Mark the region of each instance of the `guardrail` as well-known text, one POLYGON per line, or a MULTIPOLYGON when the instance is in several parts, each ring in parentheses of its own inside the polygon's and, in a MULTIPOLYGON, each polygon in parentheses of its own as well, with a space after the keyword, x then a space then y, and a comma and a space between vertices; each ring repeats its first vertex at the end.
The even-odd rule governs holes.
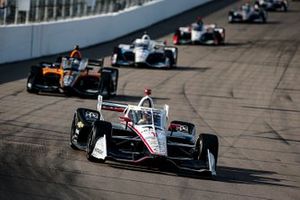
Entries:
POLYGON ((0 25, 21 24, 36 23, 54 21, 80 17, 87 16, 110 13, 121 11, 133 6, 142 5, 146 3, 154 0, 0 0, 0 25))
POLYGON ((70 51, 76 43, 82 48, 112 40, 122 36, 149 26, 160 21, 212 0, 155 0, 145 3, 143 6, 134 6, 124 10, 117 12, 67 19, 63 20, 37 23, 34 23, 0 26, 0 63, 12 62, 39 57, 49 55, 59 54, 63 52, 70 51))

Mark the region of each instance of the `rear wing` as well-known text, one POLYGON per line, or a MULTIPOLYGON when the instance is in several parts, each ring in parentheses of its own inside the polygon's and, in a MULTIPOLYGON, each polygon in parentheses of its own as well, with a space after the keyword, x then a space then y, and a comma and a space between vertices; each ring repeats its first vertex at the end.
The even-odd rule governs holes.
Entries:
POLYGON ((115 103, 113 102, 103 101, 103 97, 100 95, 98 95, 97 108, 97 109, 101 114, 101 110, 105 110, 117 112, 124 112, 128 107, 128 105, 127 104, 115 103))

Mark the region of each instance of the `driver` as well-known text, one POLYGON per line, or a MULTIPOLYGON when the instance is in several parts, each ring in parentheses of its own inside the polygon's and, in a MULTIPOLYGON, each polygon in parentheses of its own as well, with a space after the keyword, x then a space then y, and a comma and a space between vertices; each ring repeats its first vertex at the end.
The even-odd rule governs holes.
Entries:
POLYGON ((81 59, 82 58, 81 54, 79 50, 79 45, 75 45, 74 48, 70 54, 70 58, 74 58, 81 59))
POLYGON ((203 20, 201 16, 198 16, 196 21, 197 22, 193 24, 194 28, 199 31, 203 31, 204 27, 204 25, 203 20))
POLYGON ((141 125, 142 124, 151 124, 151 115, 145 112, 143 112, 142 115, 141 119, 139 120, 137 124, 141 125))

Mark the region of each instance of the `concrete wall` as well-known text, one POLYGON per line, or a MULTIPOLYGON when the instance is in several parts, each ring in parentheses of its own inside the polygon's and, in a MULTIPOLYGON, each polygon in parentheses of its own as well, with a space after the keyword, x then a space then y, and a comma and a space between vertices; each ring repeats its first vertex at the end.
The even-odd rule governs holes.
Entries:
POLYGON ((134 7, 120 12, 107 14, 62 21, 36 24, 0 26, 0 64, 3 63, 28 59, 48 55, 55 54, 68 51, 73 48, 74 44, 78 44, 82 47, 85 47, 117 38, 121 36, 143 28, 160 21, 212 0, 157 0, 141 6, 134 7))

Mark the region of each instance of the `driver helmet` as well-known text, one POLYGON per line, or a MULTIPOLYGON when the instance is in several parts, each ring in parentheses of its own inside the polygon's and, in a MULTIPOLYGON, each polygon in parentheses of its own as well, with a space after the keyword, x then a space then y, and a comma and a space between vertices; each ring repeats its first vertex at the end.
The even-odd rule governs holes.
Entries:
POLYGON ((75 50, 79 50, 79 45, 75 45, 74 48, 75 50))
POLYGON ((147 34, 145 32, 141 39, 144 44, 149 44, 150 40, 150 36, 147 34))

